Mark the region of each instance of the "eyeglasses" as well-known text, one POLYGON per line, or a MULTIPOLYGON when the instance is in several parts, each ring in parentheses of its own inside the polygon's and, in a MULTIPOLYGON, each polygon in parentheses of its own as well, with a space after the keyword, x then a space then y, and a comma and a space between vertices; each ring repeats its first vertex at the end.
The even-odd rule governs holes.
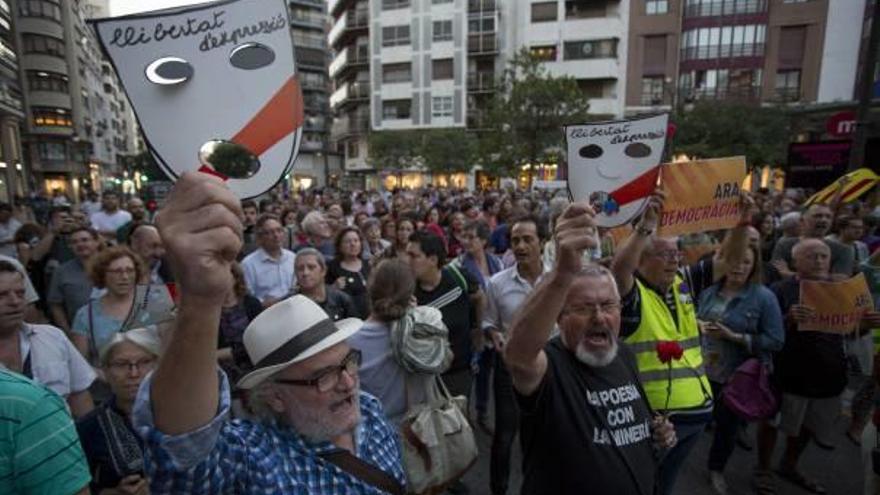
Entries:
POLYGON ((586 304, 579 304, 564 310, 565 313, 574 314, 590 318, 599 313, 608 316, 620 310, 620 301, 607 301, 605 302, 586 304))
POLYGON ((275 383, 288 385, 307 386, 314 386, 319 393, 325 393, 335 388, 338 384, 342 377, 342 373, 345 372, 352 377, 356 376, 362 361, 362 353, 358 350, 352 350, 346 356, 339 365, 330 368, 311 379, 276 379, 275 383))
POLYGON ((672 250, 665 251, 657 251, 648 253, 653 256, 661 258, 665 261, 669 261, 670 262, 674 261, 678 262, 682 259, 683 255, 682 251, 672 250))
POLYGON ((143 359, 135 362, 127 361, 111 361, 108 366, 115 372, 129 372, 133 370, 140 371, 146 371, 151 370, 155 363, 155 359, 143 359))
POLYGON ((120 275, 134 275, 136 272, 135 268, 118 268, 114 269, 110 269, 106 270, 107 274, 120 275))

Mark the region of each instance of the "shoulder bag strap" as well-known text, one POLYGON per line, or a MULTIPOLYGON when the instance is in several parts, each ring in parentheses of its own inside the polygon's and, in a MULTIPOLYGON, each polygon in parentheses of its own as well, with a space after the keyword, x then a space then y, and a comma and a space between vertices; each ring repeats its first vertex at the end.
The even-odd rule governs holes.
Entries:
POLYGON ((404 495, 404 488, 394 477, 375 466, 362 460, 343 448, 332 451, 319 454, 322 459, 333 464, 340 469, 369 485, 377 488, 392 495, 404 495))
POLYGON ((89 357, 88 362, 93 363, 97 360, 98 352, 94 331, 93 301, 90 299, 88 303, 88 315, 89 349, 89 357))

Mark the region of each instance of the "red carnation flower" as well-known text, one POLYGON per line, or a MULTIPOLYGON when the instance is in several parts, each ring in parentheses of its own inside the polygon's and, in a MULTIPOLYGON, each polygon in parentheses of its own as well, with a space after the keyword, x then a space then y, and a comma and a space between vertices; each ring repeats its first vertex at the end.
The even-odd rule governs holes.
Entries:
POLYGON ((669 363, 673 360, 680 360, 683 355, 683 349, 676 341, 661 341, 656 344, 656 349, 659 360, 663 363, 669 363))

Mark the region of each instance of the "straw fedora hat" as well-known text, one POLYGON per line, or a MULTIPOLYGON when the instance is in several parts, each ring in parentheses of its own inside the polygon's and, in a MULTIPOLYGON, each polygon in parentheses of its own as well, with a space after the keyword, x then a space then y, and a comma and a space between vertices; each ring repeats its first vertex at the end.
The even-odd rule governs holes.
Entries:
POLYGON ((247 327, 243 336, 243 344, 255 369, 240 379, 237 386, 242 389, 252 389, 272 375, 293 364, 304 360, 347 339, 361 328, 363 322, 356 318, 349 318, 333 322, 318 304, 303 295, 296 295, 276 303, 258 315, 247 327))

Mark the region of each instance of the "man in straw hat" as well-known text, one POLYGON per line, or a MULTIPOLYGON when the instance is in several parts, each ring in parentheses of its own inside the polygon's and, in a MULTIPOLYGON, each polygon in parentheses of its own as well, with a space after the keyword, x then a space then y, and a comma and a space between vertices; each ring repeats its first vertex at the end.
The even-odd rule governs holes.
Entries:
POLYGON ((146 443, 147 473, 153 494, 174 493, 370 494, 403 493, 404 475, 395 431, 385 418, 377 399, 359 390, 358 374, 360 353, 351 349, 345 341, 362 326, 359 320, 331 321, 321 308, 304 296, 295 296, 273 305, 252 321, 244 333, 244 344, 255 369, 240 380, 238 386, 251 391, 257 420, 229 420, 230 385, 216 363, 217 334, 223 300, 232 284, 230 266, 242 245, 239 201, 220 180, 207 174, 189 173, 181 176, 157 222, 174 269, 180 295, 176 324, 158 368, 140 387, 133 422, 146 443))

